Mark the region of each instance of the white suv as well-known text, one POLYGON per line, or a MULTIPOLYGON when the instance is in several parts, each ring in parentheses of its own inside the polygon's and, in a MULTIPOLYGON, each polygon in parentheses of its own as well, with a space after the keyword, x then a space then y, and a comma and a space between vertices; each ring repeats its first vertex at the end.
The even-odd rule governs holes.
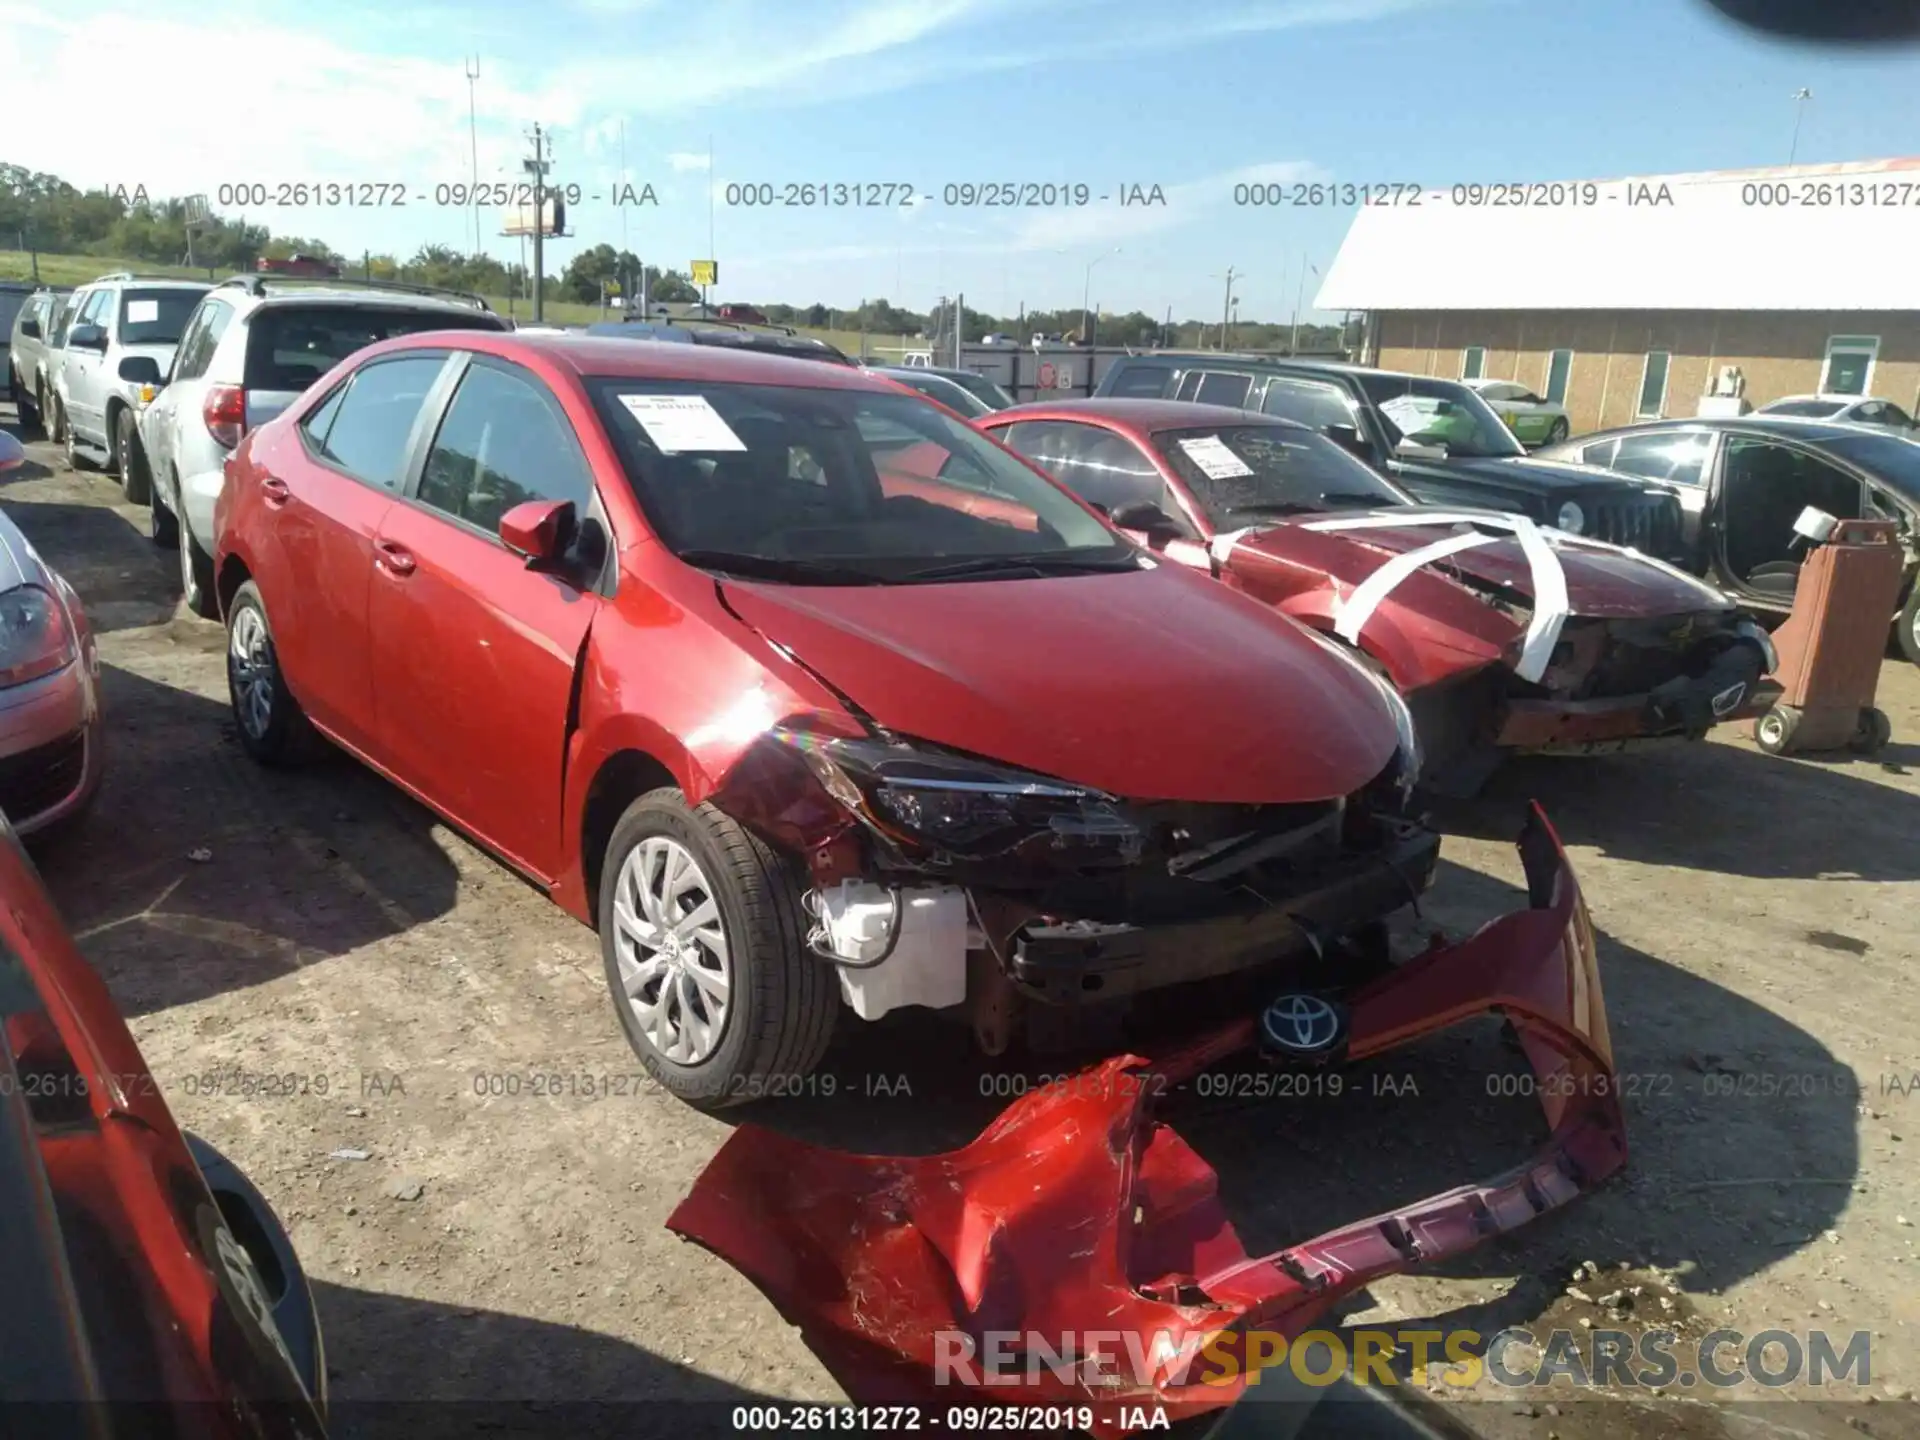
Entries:
POLYGON ((129 363, 121 373, 131 383, 155 386, 158 392, 140 416, 138 442, 127 484, 129 499, 150 504, 149 534, 156 545, 178 545, 185 599, 194 613, 211 618, 216 614, 211 557, 215 547, 214 512, 223 482, 225 461, 247 431, 275 417, 337 364, 365 346, 399 335, 438 329, 508 329, 477 295, 394 282, 312 281, 276 276, 240 276, 209 290, 189 320, 170 371, 129 363))
POLYGON ((136 387, 122 380, 120 366, 130 358, 145 358, 163 371, 171 362, 189 315, 210 287, 209 283, 118 271, 75 290, 72 309, 59 363, 53 370, 53 416, 43 418, 53 436, 64 440, 67 463, 74 468, 96 463, 123 472, 122 454, 136 427, 141 399, 136 387))

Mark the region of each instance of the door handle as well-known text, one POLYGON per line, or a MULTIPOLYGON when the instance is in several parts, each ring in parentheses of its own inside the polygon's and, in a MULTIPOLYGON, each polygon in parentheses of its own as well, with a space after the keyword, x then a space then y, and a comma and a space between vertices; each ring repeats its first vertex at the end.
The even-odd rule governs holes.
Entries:
POLYGON ((405 576, 410 574, 416 569, 416 562, 411 552, 394 542, 382 541, 376 545, 379 560, 392 575, 405 576))
POLYGON ((277 508, 286 504, 291 498, 291 491, 286 482, 276 477, 268 477, 261 482, 261 488, 266 504, 277 508))

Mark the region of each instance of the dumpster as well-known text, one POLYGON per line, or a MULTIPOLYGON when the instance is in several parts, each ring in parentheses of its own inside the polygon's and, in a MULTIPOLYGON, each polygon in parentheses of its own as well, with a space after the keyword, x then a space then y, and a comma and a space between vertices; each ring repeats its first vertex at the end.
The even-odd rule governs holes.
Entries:
POLYGON ((1846 749, 1871 756, 1891 739, 1890 721, 1874 704, 1886 640, 1888 617, 1898 610, 1904 559, 1895 522, 1874 520, 1841 520, 1809 507, 1794 527, 1812 546, 1798 574, 1792 613, 1772 637, 1780 660, 1774 678, 1783 690, 1778 702, 1755 722, 1755 742, 1769 754, 1846 749))

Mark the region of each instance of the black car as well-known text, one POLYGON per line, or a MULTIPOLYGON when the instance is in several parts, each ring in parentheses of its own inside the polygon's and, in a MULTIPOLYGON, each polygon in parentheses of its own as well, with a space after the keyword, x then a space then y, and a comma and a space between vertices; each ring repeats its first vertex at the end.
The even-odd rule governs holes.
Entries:
POLYGON ((1476 507, 1524 514, 1541 524, 1626 546, 1665 560, 1683 554, 1681 501, 1675 489, 1645 478, 1530 456, 1478 393, 1456 381, 1332 363, 1203 352, 1165 352, 1122 358, 1109 369, 1094 393, 1100 397, 1178 399, 1229 406, 1293 419, 1330 435, 1425 503, 1476 507))
POLYGON ((1644 476, 1678 488, 1685 511, 1685 552, 1678 562, 1760 609, 1782 615, 1791 609, 1805 543, 1794 533, 1793 522, 1809 505, 1843 519, 1884 518, 1899 523, 1908 562, 1896 635, 1906 658, 1920 665, 1920 592, 1914 578, 1920 559, 1920 443, 1885 427, 1756 414, 1726 419, 1680 419, 1645 423, 1584 436, 1540 453, 1644 476))

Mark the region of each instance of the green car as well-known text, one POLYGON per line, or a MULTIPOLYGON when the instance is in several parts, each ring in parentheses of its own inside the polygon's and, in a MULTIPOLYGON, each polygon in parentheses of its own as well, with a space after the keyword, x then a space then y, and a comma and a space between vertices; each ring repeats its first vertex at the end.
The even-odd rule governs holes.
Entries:
POLYGON ((1523 445, 1534 446, 1557 443, 1567 438, 1570 426, 1564 405, 1543 398, 1517 382, 1487 379, 1464 381, 1474 388, 1501 417, 1503 421, 1523 445))

